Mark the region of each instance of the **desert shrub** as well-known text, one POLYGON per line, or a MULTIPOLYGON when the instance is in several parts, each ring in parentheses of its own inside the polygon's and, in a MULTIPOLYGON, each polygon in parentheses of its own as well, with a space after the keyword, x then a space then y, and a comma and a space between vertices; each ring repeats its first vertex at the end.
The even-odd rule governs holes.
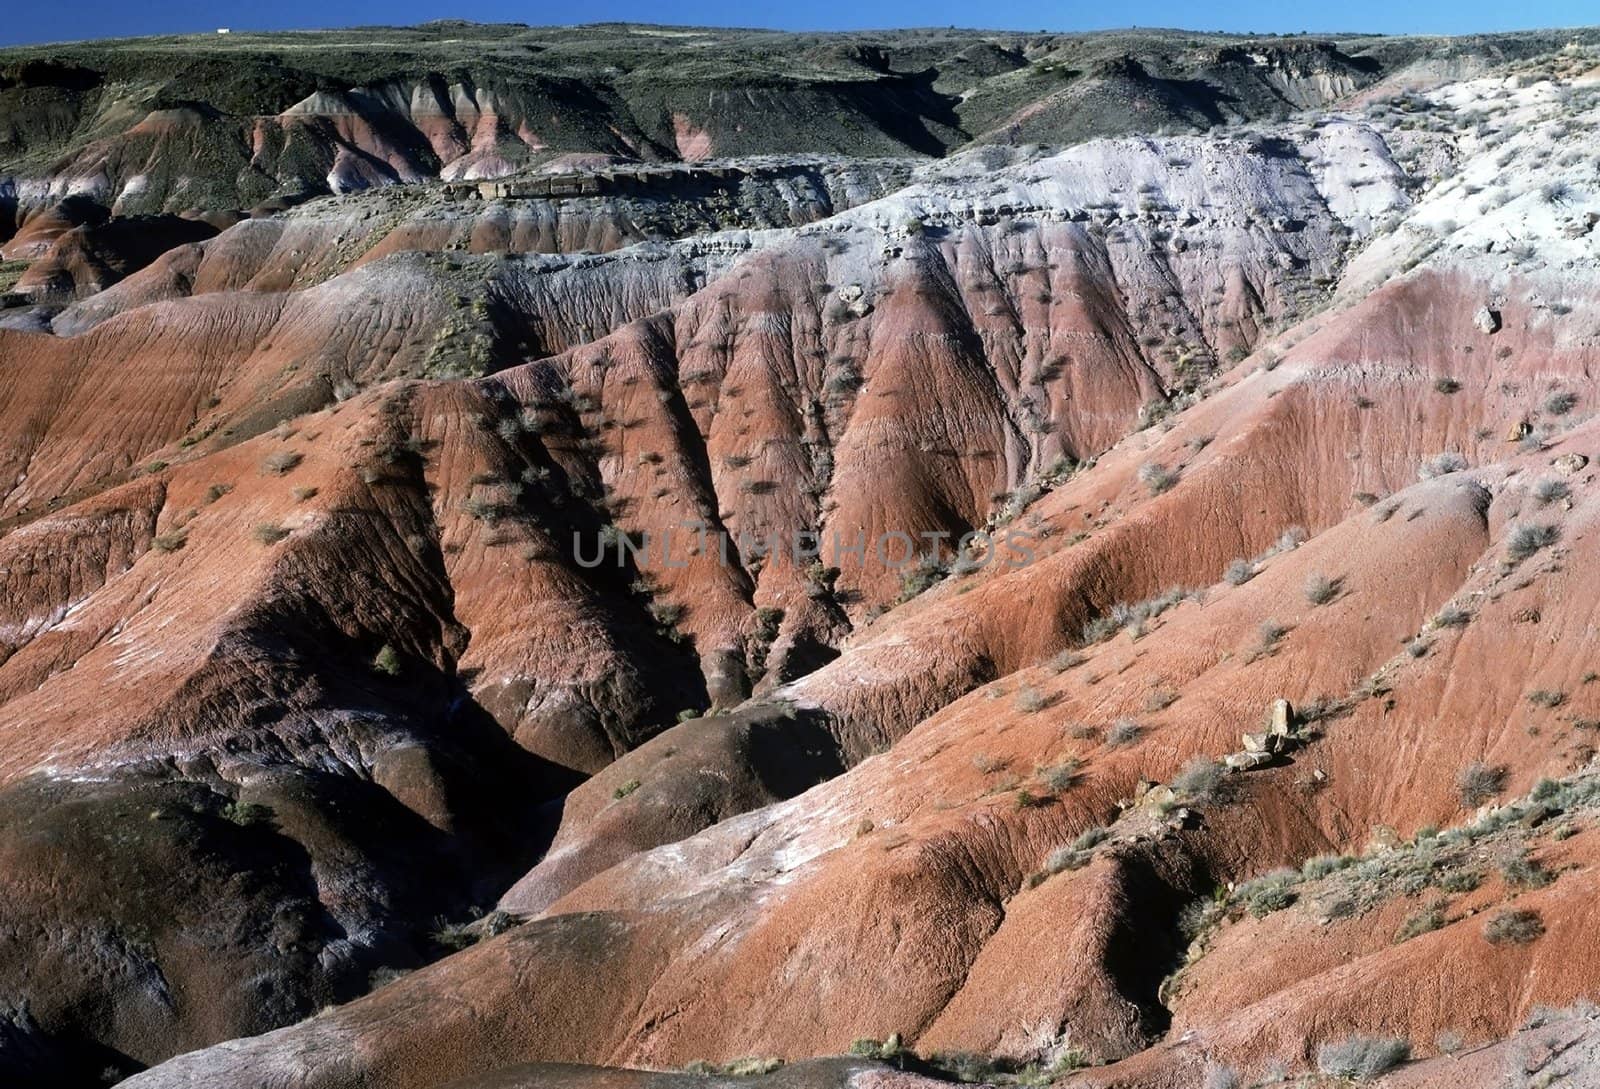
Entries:
POLYGON ((256 803, 240 801, 231 801, 221 808, 220 814, 223 818, 235 824, 246 827, 264 823, 270 819, 272 812, 270 807, 256 803))
POLYGON ((784 1060, 776 1057, 758 1057, 738 1058, 720 1065, 717 1073, 732 1077, 752 1077, 770 1074, 784 1066, 784 1060))
POLYGON ((1307 601, 1314 605, 1322 605, 1332 600, 1339 593, 1341 580, 1328 577, 1319 573, 1309 576, 1304 586, 1304 591, 1307 601))
POLYGON ((374 658, 372 664, 375 671, 391 676, 399 676, 402 664, 399 654, 391 644, 385 644, 377 653, 374 658))
POLYGON ((1069 847, 1061 847, 1052 851, 1046 861, 1046 870, 1053 875, 1066 871, 1079 869, 1091 862, 1092 856, 1088 851, 1079 851, 1069 847))
POLYGON ((1529 796, 1531 800, 1538 801, 1546 800, 1555 796, 1561 792, 1561 785, 1558 781, 1545 777, 1538 780, 1530 792, 1529 796))
POLYGON ((1146 487, 1152 495, 1159 495, 1171 489, 1179 481, 1179 472, 1155 462, 1149 462, 1141 466, 1138 471, 1138 478, 1146 487))
POLYGON ((1146 711, 1153 713, 1161 711, 1178 701, 1180 695, 1173 689, 1161 686, 1148 693, 1144 706, 1146 711))
POLYGON ((1453 378, 1447 377, 1440 377, 1433 382, 1433 387, 1436 392, 1447 394, 1452 394, 1457 392, 1462 388, 1461 383, 1453 378))
POLYGON ((259 543, 266 545, 274 544, 289 536, 290 531, 274 523, 259 523, 253 527, 251 532, 253 539, 259 543))
POLYGON ((639 789, 642 784, 638 779, 631 779, 626 782, 618 786, 613 792, 613 799, 618 800, 626 798, 639 789))
POLYGON ((1472 618, 1472 613, 1453 605, 1446 605, 1434 618, 1435 625, 1439 627, 1456 627, 1468 625, 1472 618))
POLYGON ((1468 466, 1467 460, 1463 455, 1453 452, 1444 452, 1432 456, 1424 460, 1419 468, 1419 479, 1430 480, 1445 475, 1465 470, 1468 466))
POLYGON ((1571 489, 1567 482, 1558 478, 1546 477, 1536 483, 1533 490, 1533 496, 1541 505, 1565 499, 1571 494, 1571 489))
POLYGON ((1069 846, 1075 851, 1088 851, 1106 841, 1110 835, 1109 829, 1097 826, 1088 829, 1078 835, 1069 846))
POLYGON ((1423 909, 1407 918, 1395 934, 1394 941, 1400 943, 1422 934, 1437 930, 1444 926, 1446 921, 1445 910, 1446 904, 1442 901, 1435 901, 1423 909))
POLYGON ((1559 540, 1560 530, 1556 525, 1533 523, 1524 523, 1513 526, 1507 537, 1506 551, 1508 559, 1514 563, 1519 563, 1559 540))
POLYGON ((475 496, 470 496, 463 502, 463 510, 471 518, 494 524, 500 516, 500 505, 491 499, 475 496))
POLYGON ((1500 871, 1503 880, 1509 885, 1524 888, 1537 889, 1549 884, 1555 879, 1539 862, 1523 851, 1501 862, 1500 871))
POLYGON ((1561 705, 1566 702, 1566 694, 1560 691, 1539 689, 1529 693, 1527 697, 1530 703, 1543 708, 1552 709, 1561 705))
POLYGON ((1483 875, 1475 870, 1451 870, 1451 872, 1440 875, 1435 883, 1441 889, 1446 892, 1469 892, 1483 884, 1483 875))
POLYGON ((1209 1061, 1204 1068, 1202 1085, 1202 1089, 1240 1089, 1243 1084, 1239 1075, 1236 1070, 1230 1066, 1209 1061))
POLYGON ((1353 860, 1343 855, 1336 855, 1326 854, 1311 857, 1302 864, 1301 872, 1304 877, 1311 880, 1319 879, 1353 864, 1353 860))
POLYGON ((1219 793, 1225 778, 1225 768, 1220 764, 1204 757, 1196 757, 1189 761, 1173 780, 1172 787, 1178 795, 1197 800, 1209 799, 1219 793))
POLYGON ((1465 1041, 1461 1034, 1453 1030, 1442 1030, 1435 1036, 1435 1045, 1441 1054, 1453 1056, 1465 1047, 1465 1041))
POLYGON ((1141 728, 1138 723, 1128 718, 1120 718, 1108 729, 1106 735, 1106 741, 1108 745, 1115 747, 1131 744, 1140 736, 1141 728))
POLYGON ((668 628, 673 627, 681 621, 686 611, 681 604, 669 602, 653 602, 647 607, 652 618, 658 625, 668 628))
POLYGON ((1373 1037, 1354 1035, 1341 1042, 1324 1044, 1318 1049, 1317 1060, 1318 1070, 1325 1075, 1364 1081, 1380 1076, 1408 1060, 1410 1056, 1410 1045, 1405 1039, 1390 1037, 1373 1037))
POLYGON ((899 1034, 893 1034, 882 1042, 875 1038, 863 1037, 853 1040, 849 1049, 849 1054, 854 1056, 888 1060, 893 1060, 901 1055, 903 1047, 899 1034))
POLYGON ((1048 666, 1051 672, 1059 674, 1080 665, 1087 660, 1086 656, 1076 651, 1066 650, 1057 654, 1049 661, 1048 666))
POLYGON ((1461 770, 1457 777, 1458 795, 1463 808, 1476 808, 1500 793, 1508 775, 1508 769, 1502 766, 1491 766, 1481 762, 1474 762, 1461 770))
POLYGON ((1102 642, 1114 635, 1119 629, 1118 622, 1109 616, 1102 616, 1094 619, 1085 624, 1081 634, 1081 639, 1085 644, 1090 645, 1102 642))
POLYGON ((158 552, 169 553, 182 549, 186 543, 186 534, 181 531, 174 531, 154 536, 151 542, 152 547, 158 552))
POLYGON ((1270 649, 1276 646, 1288 633, 1287 627, 1273 620, 1262 621, 1258 629, 1259 638, 1264 649, 1270 649))
POLYGON ((1486 923, 1484 929, 1485 938, 1492 944, 1527 944, 1542 936, 1545 930, 1542 918, 1538 912, 1530 909, 1509 909, 1498 912, 1486 923))
POLYGON ((1542 403, 1542 408, 1545 413, 1555 416, 1566 415, 1575 407, 1579 399, 1576 394, 1568 391, 1556 391, 1549 394, 1542 403))
POLYGON ((301 463, 304 456, 297 452, 285 450, 275 452, 264 459, 262 463, 262 471, 274 475, 285 475, 301 463))
POLYGON ((209 486, 205 495, 205 502, 208 504, 216 502, 232 491, 232 485, 217 483, 209 486))
POLYGON ((1224 581, 1233 586, 1239 586, 1249 581, 1255 574, 1255 567, 1250 561, 1243 558, 1236 558, 1228 564, 1223 574, 1224 581))
POLYGON ((1299 879, 1299 871, 1285 868, 1271 871, 1240 885, 1236 891, 1236 898, 1257 918, 1288 907, 1294 903, 1297 897, 1294 887, 1299 879))
POLYGON ((1043 766, 1038 769, 1038 776, 1041 782, 1052 791, 1064 791, 1076 784, 1081 766, 1078 760, 1069 758, 1053 765, 1043 766))
POLYGON ((1046 708, 1050 702, 1047 696, 1037 689, 1030 686, 1024 686, 1018 692, 1015 698, 1014 705, 1017 711, 1027 714, 1036 713, 1046 708))

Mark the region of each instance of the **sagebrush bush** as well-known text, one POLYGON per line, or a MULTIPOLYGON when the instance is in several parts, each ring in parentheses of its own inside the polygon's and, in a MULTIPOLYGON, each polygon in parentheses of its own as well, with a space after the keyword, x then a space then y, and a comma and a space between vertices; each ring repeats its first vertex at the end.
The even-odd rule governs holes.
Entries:
POLYGON ((1172 788, 1178 795, 1197 801, 1210 799, 1219 792, 1225 780, 1226 769, 1220 764, 1207 758, 1197 756, 1189 761, 1173 780, 1172 788))
POLYGON ((1568 391, 1556 391, 1549 394, 1542 403, 1542 408, 1545 413, 1556 416, 1567 415, 1577 404, 1579 399, 1576 394, 1568 391))
POLYGON ((1118 720, 1107 730, 1106 739, 1108 745, 1115 747, 1130 744, 1139 737, 1141 730, 1140 724, 1131 719, 1123 718, 1118 720))
POLYGON ((1053 765, 1041 766, 1038 770, 1038 776, 1041 782, 1052 791, 1060 792, 1071 788, 1078 780, 1081 763, 1077 759, 1069 758, 1053 765))
POLYGON ((1353 860, 1343 855, 1324 854, 1309 858, 1302 864, 1301 873, 1306 879, 1313 880, 1319 879, 1353 864, 1353 860))
POLYGON ((1559 527, 1550 524, 1530 523, 1522 523, 1512 527, 1507 536, 1506 551, 1508 559, 1514 563, 1520 563, 1543 549, 1556 543, 1560 537, 1559 527))
POLYGON ((1318 1070, 1325 1075, 1364 1081, 1380 1076, 1407 1061, 1410 1056, 1410 1042, 1398 1037, 1373 1037, 1356 1035, 1336 1043, 1327 1043, 1319 1047, 1317 1055, 1318 1070))
POLYGON ((1253 916, 1260 918, 1272 912, 1284 909, 1293 904, 1297 897, 1295 886, 1301 877, 1298 870, 1283 868, 1271 871, 1240 885, 1235 892, 1236 898, 1243 903, 1253 916))
POLYGON ((399 676, 402 666, 400 656, 393 646, 386 643, 377 653, 374 658, 372 664, 375 671, 391 676, 399 676))
POLYGON ((1551 883, 1555 879, 1539 862, 1528 855, 1525 850, 1501 862, 1500 869, 1502 879, 1508 884, 1516 887, 1534 889, 1541 888, 1551 883))
POLYGON ((1484 926, 1484 936, 1491 944, 1527 944, 1542 936, 1545 930, 1542 918, 1538 912, 1530 909, 1509 909, 1497 913, 1484 926))
POLYGON ((262 471, 275 475, 285 475, 299 465, 303 459, 303 455, 293 451, 284 450, 275 452, 264 459, 262 463, 262 471))
POLYGON ((1463 808, 1475 808, 1487 802, 1503 790, 1509 770, 1502 766, 1491 766, 1482 762, 1475 762, 1468 765, 1459 772, 1457 778, 1458 795, 1463 808))
POLYGON ((1027 714, 1036 713, 1046 708, 1050 701, 1048 697, 1037 689, 1030 686, 1024 686, 1018 692, 1015 698, 1014 705, 1017 711, 1027 714))
POLYGON ((1071 844, 1071 849, 1077 851, 1088 851, 1109 839, 1110 833, 1106 828, 1097 826, 1088 829, 1078 835, 1071 844))
POLYGON ((251 531, 253 539, 262 544, 267 545, 275 544, 288 536, 290 531, 274 523, 258 523, 251 531))
POLYGON ((1445 909, 1446 905, 1443 901, 1436 901, 1406 919, 1398 930, 1393 941, 1401 943, 1419 935, 1437 930, 1443 927, 1446 921, 1445 909))
POLYGON ((1178 472, 1159 463, 1151 462, 1141 466, 1138 471, 1138 478, 1153 495, 1161 494, 1171 489, 1179 480, 1178 472))
POLYGON ((1533 491, 1534 498, 1542 505, 1567 498, 1571 493, 1571 489, 1568 483, 1560 479, 1547 477, 1540 480, 1535 484, 1533 491))
POLYGON ((1087 660, 1086 656, 1076 651, 1067 650, 1059 653, 1050 660, 1047 666, 1051 672, 1059 674, 1078 666, 1087 660))
POLYGON ((1223 574, 1224 581, 1233 586, 1239 586, 1253 578, 1256 572, 1254 566, 1250 561, 1243 558, 1237 558, 1229 563, 1223 574))
POLYGON ((1432 456, 1424 460, 1419 468, 1419 478, 1425 481, 1467 469, 1469 464, 1464 455, 1454 452, 1444 452, 1432 456))
POLYGON ((1308 602, 1314 605, 1322 605, 1334 599, 1340 590, 1341 580, 1333 578, 1317 573, 1308 577, 1304 587, 1304 592, 1308 602))

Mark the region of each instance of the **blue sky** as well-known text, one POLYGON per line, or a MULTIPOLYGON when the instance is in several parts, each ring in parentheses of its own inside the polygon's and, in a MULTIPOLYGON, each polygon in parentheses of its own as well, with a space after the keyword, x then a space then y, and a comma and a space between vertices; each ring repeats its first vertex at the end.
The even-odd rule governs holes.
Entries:
POLYGON ((586 0, 582 3, 504 0, 478 0, 470 6, 436 0, 139 0, 12 0, 0 21, 0 44, 211 30, 218 26, 259 29, 413 23, 448 17, 543 24, 617 20, 725 26, 768 26, 789 29, 850 29, 955 25, 1010 29, 1089 30, 1135 25, 1252 32, 1314 32, 1459 33, 1600 23, 1600 10, 1592 0, 1349 0, 1324 4, 1291 3, 1284 0, 1149 0, 982 3, 966 0, 821 0, 761 5, 738 0, 586 0))

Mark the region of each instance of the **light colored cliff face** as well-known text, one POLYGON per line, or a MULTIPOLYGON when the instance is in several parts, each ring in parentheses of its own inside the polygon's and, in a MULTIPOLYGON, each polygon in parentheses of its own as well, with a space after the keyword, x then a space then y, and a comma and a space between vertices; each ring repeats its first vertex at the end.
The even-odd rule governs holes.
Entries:
MULTIPOLYGON (((1583 874, 1596 857, 1592 779, 1595 480, 1596 107, 1588 85, 1495 76, 1353 111, 1192 136, 1122 136, 1067 148, 982 150, 927 164, 744 161, 745 179, 700 193, 477 199, 420 186, 375 188, 236 223, 64 308, 18 308, 1 340, 0 423, 0 907, 0 992, 29 1000, 7 1015, 0 1064, 77 1033, 149 1067, 128 1085, 423 1089, 521 1062, 680 1068, 695 1060, 837 1055, 863 1036, 1023 1063, 1095 1062, 1087 1084, 1193 1085, 1209 1064, 1307 1067, 1321 1044, 1357 1033, 1498 1040, 1539 1003, 1569 1003, 1598 979, 1583 874), (1026 535, 1030 562, 1002 567, 946 548, 912 571, 878 555, 728 556, 689 527, 740 538, 1026 535), (435 921, 499 903, 478 944, 444 957, 435 921), (1548 776, 1579 783, 1439 838, 1548 776), (1373 844, 1372 856, 1229 889, 1274 868, 1373 844), (1492 936, 1485 925, 1513 911, 1536 913, 1542 938, 1492 936), (378 990, 374 970, 431 963, 378 990)), ((436 156, 488 171, 510 104, 483 91, 396 85, 357 95, 317 94, 271 124, 309 125, 388 163, 361 118, 404 113, 436 156)), ((69 268, 87 233, 62 214, 12 238, 69 268)), ((1291 65, 1271 76, 1299 95, 1345 90, 1291 65)))

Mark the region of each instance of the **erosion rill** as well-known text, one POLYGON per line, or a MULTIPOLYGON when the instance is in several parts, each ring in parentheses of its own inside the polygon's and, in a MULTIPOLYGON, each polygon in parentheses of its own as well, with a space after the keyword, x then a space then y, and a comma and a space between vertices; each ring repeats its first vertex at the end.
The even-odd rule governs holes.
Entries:
POLYGON ((1180 32, 792 34, 614 25, 555 29, 449 23, 414 28, 135 39, 0 51, 0 1085, 156 1089, 911 1088, 942 1081, 1206 1089, 1383 1078, 1393 1087, 1587 1084, 1600 1057, 1593 880, 1600 853, 1598 582, 1600 551, 1600 31, 1451 38, 1256 38, 1180 32))

